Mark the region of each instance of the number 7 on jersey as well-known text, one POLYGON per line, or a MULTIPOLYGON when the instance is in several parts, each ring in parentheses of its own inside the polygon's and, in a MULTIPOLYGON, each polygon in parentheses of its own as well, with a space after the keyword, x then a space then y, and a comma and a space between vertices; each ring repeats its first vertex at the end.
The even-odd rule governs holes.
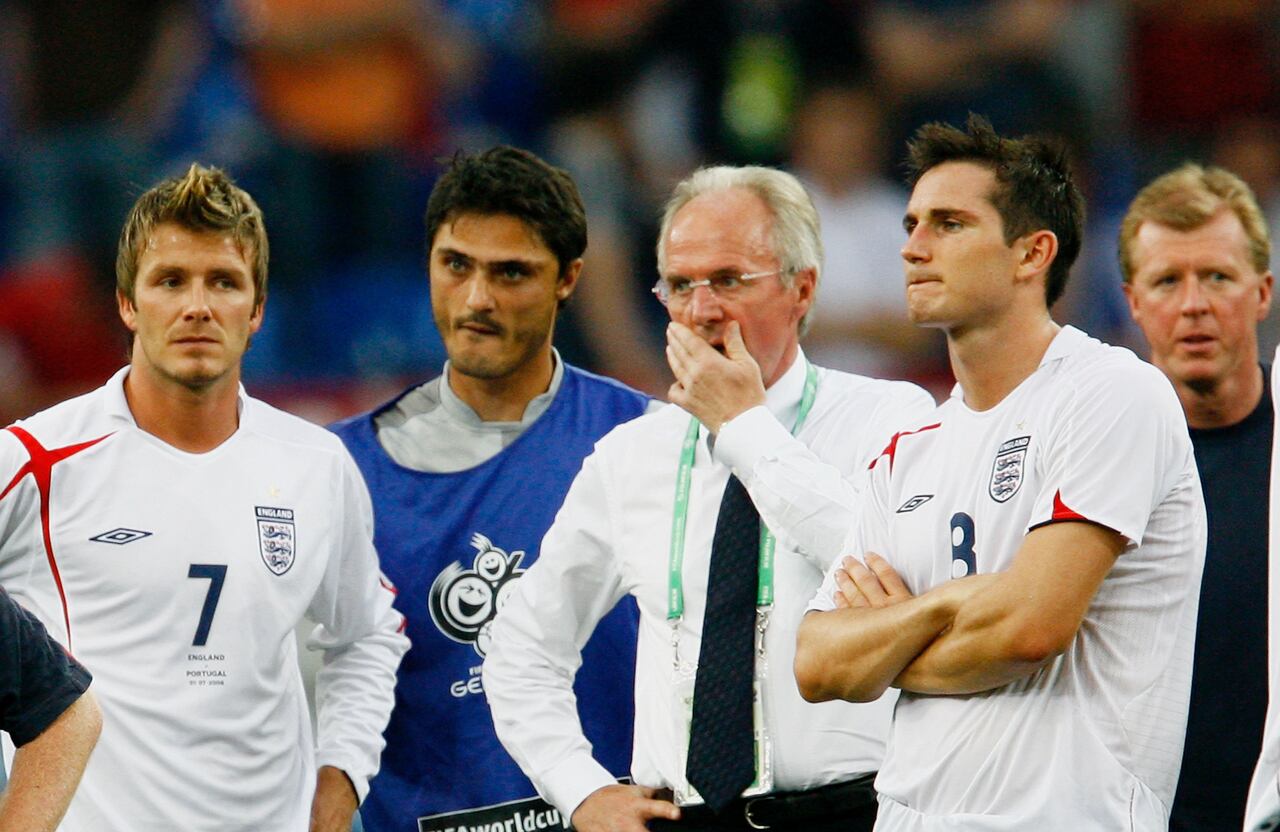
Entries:
POLYGON ((210 584, 203 606, 192 644, 194 646, 205 646, 206 644, 225 579, 227 564, 190 564, 188 578, 201 578, 210 580, 210 584))

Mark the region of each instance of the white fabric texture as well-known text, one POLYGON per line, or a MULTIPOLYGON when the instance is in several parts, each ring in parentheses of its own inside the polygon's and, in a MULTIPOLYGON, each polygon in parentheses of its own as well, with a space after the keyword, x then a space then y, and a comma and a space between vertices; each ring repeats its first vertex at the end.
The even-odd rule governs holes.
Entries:
MULTIPOLYGON (((1008 570, 1027 533, 1048 522, 1083 519, 1119 532, 1129 543, 1097 591, 1071 648, 1042 669, 1009 685, 972 695, 928 696, 902 692, 895 712, 886 761, 876 782, 882 804, 877 830, 1166 829, 1179 770, 1188 704, 1196 617, 1206 538, 1205 513, 1193 452, 1180 406, 1166 377, 1128 352, 1105 345, 1068 326, 1052 342, 1037 369, 995 407, 977 413, 966 406, 958 386, 950 399, 904 434, 875 462, 862 521, 848 543, 853 552, 875 551, 888 559, 916 595, 963 574, 954 548, 971 539, 977 573, 1008 570)), ((832 609, 835 578, 830 572, 810 609, 832 609)))
MULTIPOLYGON (((500 738, 544 797, 568 817, 592 791, 615 781, 592 757, 576 717, 572 685, 582 646, 598 620, 626 594, 635 595, 640 608, 633 780, 645 786, 672 787, 681 779, 678 715, 674 700, 672 629, 668 619, 668 561, 678 460, 691 416, 672 404, 611 431, 586 460, 543 544, 539 561, 526 573, 496 619, 483 679, 500 738)), ((726 423, 711 449, 704 432, 696 445, 683 567, 685 613, 680 625, 681 657, 696 661, 704 607, 711 541, 721 496, 731 471, 744 482, 765 524, 777 534, 775 601, 766 638, 768 671, 764 711, 774 744, 775 789, 792 791, 842 780, 880 766, 892 697, 868 705, 804 703, 792 672, 796 631, 805 605, 840 549, 857 502, 856 480, 896 428, 932 407, 928 394, 913 385, 820 370, 816 400, 797 438, 790 435, 804 387, 805 363, 802 357, 767 392, 767 402, 726 423)))
MULTIPOLYGON (((1245 830, 1256 830, 1270 818, 1280 814, 1280 444, 1273 438, 1271 473, 1269 525, 1268 636, 1268 660, 1269 698, 1260 757, 1252 780, 1247 801, 1245 830)), ((1275 360, 1272 366, 1272 394, 1276 413, 1280 414, 1280 348, 1277 348, 1275 360)))
POLYGON ((290 832, 307 828, 317 766, 334 765, 348 774, 362 799, 377 768, 400 658, 408 647, 390 585, 381 577, 373 544, 369 496, 354 463, 336 436, 240 393, 240 423, 235 435, 203 455, 181 452, 136 427, 123 393, 124 369, 103 387, 18 423, 56 462, 37 449, 36 458, 12 430, 0 431, 0 489, 11 486, 0 502, 0 582, 94 673, 93 689, 105 715, 103 733, 62 826, 64 832, 169 832, 180 830, 290 832), (309 642, 325 656, 317 681, 318 744, 314 740, 297 661, 295 627, 305 616, 319 623, 309 642), (59 459, 58 450, 101 438, 99 442, 59 459), (42 467, 52 483, 46 504, 39 482, 42 467), (50 549, 45 545, 41 511, 47 511, 50 549))

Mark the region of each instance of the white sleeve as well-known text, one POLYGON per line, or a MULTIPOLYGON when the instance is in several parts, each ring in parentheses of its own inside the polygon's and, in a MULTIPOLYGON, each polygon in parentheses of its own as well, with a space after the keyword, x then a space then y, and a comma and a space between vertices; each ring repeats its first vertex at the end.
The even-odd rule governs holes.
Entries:
POLYGON ((890 560, 887 514, 884 509, 883 493, 888 484, 889 468, 887 463, 881 462, 857 477, 859 498, 855 519, 842 543, 841 556, 834 559, 825 573, 823 581, 805 612, 816 611, 826 612, 835 609, 835 596, 838 591, 835 576, 836 570, 840 568, 844 555, 852 555, 862 561, 868 552, 875 552, 890 560))
POLYGON ((594 791, 617 781, 592 755, 578 716, 572 681, 581 662, 581 650, 599 621, 624 595, 612 545, 612 501, 598 450, 585 460, 540 548, 539 559, 527 570, 494 620, 491 645, 483 665, 483 681, 498 738, 544 798, 558 808, 567 823, 579 804, 594 791))
POLYGON ((780 537, 788 536, 802 555, 824 573, 845 551, 843 546, 856 517, 859 503, 858 488, 854 483, 893 434, 934 410, 932 398, 919 387, 903 383, 886 386, 873 413, 835 412, 842 440, 857 446, 855 453, 844 455, 848 462, 845 470, 822 460, 804 441, 792 436, 764 405, 753 408, 725 423, 716 439, 715 457, 730 466, 746 487, 764 523, 780 537))
MULTIPOLYGON (((1248 793, 1245 832, 1263 828, 1263 824, 1276 813, 1280 813, 1280 444, 1276 441, 1280 431, 1273 434, 1269 513, 1269 540, 1268 659, 1269 699, 1260 754, 1248 793)), ((1272 365, 1271 391, 1275 413, 1280 413, 1280 347, 1277 347, 1276 362, 1272 365)))
POLYGON ((397 668, 409 645, 402 615, 392 607, 395 589, 381 573, 373 542, 373 517, 370 496, 350 455, 342 448, 342 473, 335 496, 336 532, 326 573, 308 609, 309 617, 320 623, 306 644, 311 649, 323 650, 323 666, 316 676, 317 744, 317 766, 334 766, 348 775, 361 802, 368 792, 368 782, 377 772, 384 743, 382 735, 393 707, 397 668))
POLYGON ((1028 526, 1032 528, 1052 522, 1066 520, 1086 520, 1120 533, 1134 545, 1140 543, 1151 515, 1175 483, 1186 457, 1192 453, 1183 411, 1167 378, 1148 363, 1128 362, 1104 367, 1079 384, 1057 417, 1037 460, 1043 468, 1042 489, 1037 495, 1028 526))

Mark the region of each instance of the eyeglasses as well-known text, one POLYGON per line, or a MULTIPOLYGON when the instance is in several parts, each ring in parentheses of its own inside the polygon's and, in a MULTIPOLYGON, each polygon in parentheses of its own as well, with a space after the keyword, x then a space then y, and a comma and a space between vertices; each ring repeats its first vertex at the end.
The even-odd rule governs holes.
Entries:
POLYGON ((689 301, 698 287, 706 287, 718 298, 724 300, 732 299, 739 296, 750 287, 752 282, 765 277, 783 274, 781 269, 755 273, 719 272, 705 279, 696 280, 680 277, 668 278, 660 277, 652 288, 652 292, 663 305, 682 304, 689 301))

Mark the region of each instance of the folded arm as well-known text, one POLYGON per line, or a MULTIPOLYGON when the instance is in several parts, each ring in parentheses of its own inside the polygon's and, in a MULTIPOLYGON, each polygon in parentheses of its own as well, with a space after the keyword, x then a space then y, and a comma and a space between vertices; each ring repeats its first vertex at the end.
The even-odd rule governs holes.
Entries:
POLYGON ((1034 672, 1068 649, 1100 584, 1125 546, 1122 535, 1089 522, 1060 522, 1041 527, 1027 534, 1010 570, 949 581, 919 596, 912 596, 890 565, 874 554, 867 556, 868 566, 849 562, 835 573, 839 586, 835 610, 808 613, 799 630, 795 671, 802 694, 813 702, 834 699, 870 702, 890 686, 925 694, 966 694, 997 688, 1034 672))
POLYGON ((892 685, 904 669, 951 626, 964 600, 994 580, 994 576, 975 576, 949 582, 919 596, 913 596, 890 565, 876 554, 867 554, 867 566, 848 556, 833 572, 838 587, 834 594, 836 609, 809 612, 802 621, 797 638, 795 673, 801 694, 808 700, 816 702, 837 699, 859 702, 875 701, 892 685))
POLYGON ((1122 535, 1089 522, 1058 522, 1037 528, 1027 535, 1010 569, 959 607, 950 629, 934 641, 902 671, 893 685, 907 691, 930 694, 964 694, 997 688, 1035 672, 1069 648, 1098 589, 1126 544, 1122 535))

